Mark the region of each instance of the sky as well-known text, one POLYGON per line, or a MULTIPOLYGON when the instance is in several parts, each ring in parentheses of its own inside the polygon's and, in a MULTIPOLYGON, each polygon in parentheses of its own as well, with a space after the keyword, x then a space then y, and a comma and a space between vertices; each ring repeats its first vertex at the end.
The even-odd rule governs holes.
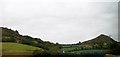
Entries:
POLYGON ((81 0, 1 0, 0 5, 0 26, 10 28, 14 30, 18 30, 20 34, 24 35, 28 35, 37 38, 39 38, 45 41, 50 41, 56 43, 56 42, 64 44, 63 43, 71 44, 69 43, 77 43, 80 41, 82 42, 87 40, 92 39, 96 37, 101 34, 110 35, 111 35, 112 38, 116 40, 118 39, 118 3, 117 5, 118 0, 90 0, 92 1, 84 0, 85 1, 81 0))

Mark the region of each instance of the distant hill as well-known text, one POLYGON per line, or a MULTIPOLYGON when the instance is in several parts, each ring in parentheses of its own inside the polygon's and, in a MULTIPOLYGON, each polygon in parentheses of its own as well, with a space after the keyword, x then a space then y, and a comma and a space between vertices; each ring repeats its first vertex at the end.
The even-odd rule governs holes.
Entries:
POLYGON ((81 43, 81 42, 74 44, 61 44, 62 46, 62 50, 64 50, 64 52, 69 53, 77 54, 75 53, 80 54, 82 53, 82 54, 86 53, 90 54, 91 53, 99 53, 112 54, 119 54, 120 52, 120 46, 119 42, 117 42, 110 37, 106 35, 102 34, 90 40, 85 41, 81 43))
POLYGON ((108 47, 112 44, 117 42, 110 37, 106 35, 102 34, 100 35, 97 37, 93 39, 86 41, 81 44, 82 46, 95 47, 99 46, 100 47, 106 47, 104 46, 108 47))

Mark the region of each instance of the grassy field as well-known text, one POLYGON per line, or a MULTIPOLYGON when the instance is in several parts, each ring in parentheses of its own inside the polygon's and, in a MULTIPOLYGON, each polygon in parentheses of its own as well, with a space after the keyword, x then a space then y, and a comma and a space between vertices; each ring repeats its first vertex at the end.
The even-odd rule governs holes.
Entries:
POLYGON ((67 52, 75 49, 81 48, 80 47, 80 45, 69 45, 71 46, 67 45, 69 46, 62 46, 63 48, 61 49, 67 52))
POLYGON ((99 50, 91 49, 85 50, 80 48, 80 45, 73 45, 71 46, 63 46, 62 50, 66 53, 75 54, 98 54, 101 53, 99 54, 103 53, 103 50, 99 50))
POLYGON ((6 42, 2 42, 2 53, 6 55, 8 54, 12 54, 15 55, 13 54, 17 55, 21 54, 19 55, 26 54, 32 54, 33 51, 37 49, 42 50, 40 51, 44 51, 44 50, 40 48, 27 45, 15 43, 6 42))
POLYGON ((99 54, 103 52, 99 50, 80 50, 78 51, 73 51, 69 53, 78 54, 99 54))

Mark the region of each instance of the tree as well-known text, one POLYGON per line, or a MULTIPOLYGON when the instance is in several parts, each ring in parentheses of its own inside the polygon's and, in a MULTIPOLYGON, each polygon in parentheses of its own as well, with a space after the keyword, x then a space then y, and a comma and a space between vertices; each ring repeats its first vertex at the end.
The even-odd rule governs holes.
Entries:
POLYGON ((110 53, 116 55, 120 55, 120 44, 118 43, 114 43, 110 45, 110 53))
POLYGON ((80 45, 81 44, 80 40, 77 44, 76 42, 76 45, 80 45))

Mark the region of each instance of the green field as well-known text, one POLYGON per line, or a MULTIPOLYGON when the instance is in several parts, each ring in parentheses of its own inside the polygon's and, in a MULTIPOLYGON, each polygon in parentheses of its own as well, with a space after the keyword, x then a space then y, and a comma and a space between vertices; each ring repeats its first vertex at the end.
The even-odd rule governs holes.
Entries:
POLYGON ((63 46, 62 51, 63 49, 64 53, 77 54, 93 54, 100 53, 104 53, 104 51, 102 50, 90 49, 88 49, 84 50, 86 49, 81 49, 80 45, 76 45, 68 46, 70 45, 66 46, 63 46))
POLYGON ((102 51, 98 50, 81 50, 77 51, 73 51, 69 53, 78 54, 95 54, 102 53, 102 51))
POLYGON ((66 51, 67 52, 73 50, 80 48, 80 45, 73 45, 69 46, 70 45, 66 46, 63 46, 62 50, 66 51))
POLYGON ((41 48, 35 47, 27 45, 17 43, 3 42, 2 43, 2 50, 3 54, 32 54, 33 51, 37 49, 42 50, 40 51, 45 51, 41 48))

